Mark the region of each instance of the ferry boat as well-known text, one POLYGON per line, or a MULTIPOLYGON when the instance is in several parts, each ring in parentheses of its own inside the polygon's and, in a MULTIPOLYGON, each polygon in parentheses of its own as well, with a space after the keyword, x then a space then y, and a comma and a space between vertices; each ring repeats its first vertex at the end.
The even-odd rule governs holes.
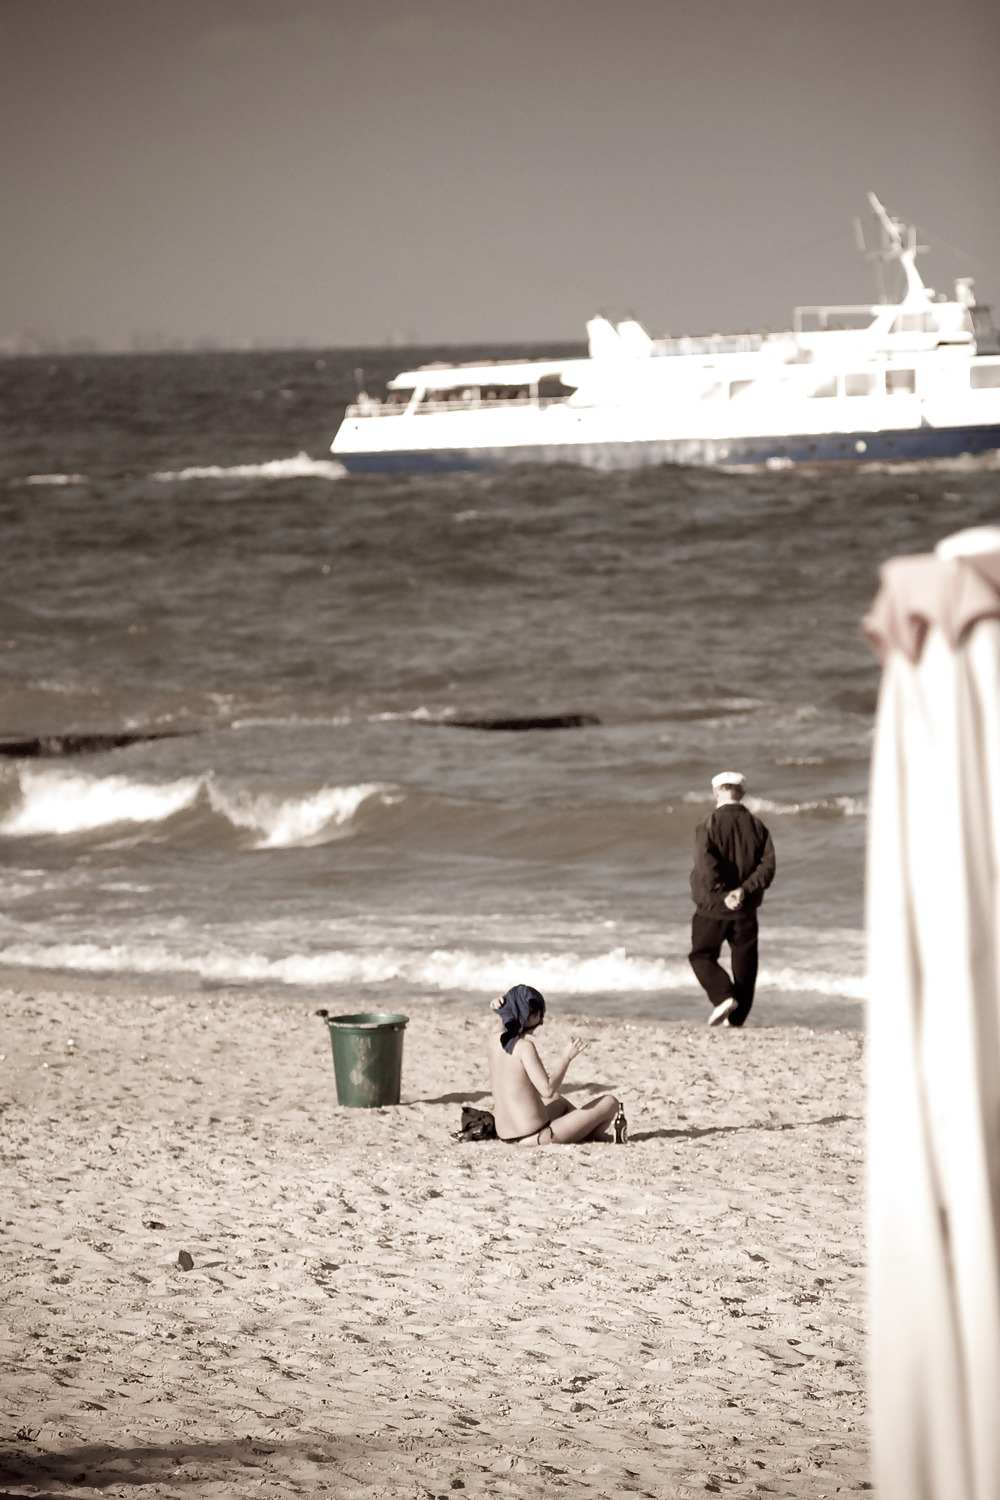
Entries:
POLYGON ((789 332, 653 339, 633 318, 614 325, 602 316, 588 322, 589 354, 581 358, 423 366, 390 379, 384 400, 362 392, 347 410, 331 452, 351 473, 475 470, 518 463, 571 463, 609 470, 667 463, 739 468, 900 462, 979 456, 1000 449, 1000 346, 989 308, 976 302, 972 277, 958 278, 952 299, 925 285, 915 263, 920 247, 914 228, 890 216, 874 194, 867 195, 881 229, 881 248, 867 251, 858 223, 859 248, 883 270, 896 262, 906 283, 900 300, 859 305, 797 307, 789 332))

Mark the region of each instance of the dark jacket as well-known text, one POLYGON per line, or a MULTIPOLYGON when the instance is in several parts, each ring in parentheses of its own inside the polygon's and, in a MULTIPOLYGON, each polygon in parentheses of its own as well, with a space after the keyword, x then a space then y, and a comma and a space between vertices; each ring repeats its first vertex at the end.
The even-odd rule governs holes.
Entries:
POLYGON ((765 825, 740 803, 723 803, 711 816, 697 826, 695 833, 695 864, 690 879, 692 893, 698 913, 711 917, 732 918, 735 914, 725 906, 724 897, 727 892, 742 886, 745 896, 740 911, 755 911, 774 877, 776 865, 772 839, 765 825))

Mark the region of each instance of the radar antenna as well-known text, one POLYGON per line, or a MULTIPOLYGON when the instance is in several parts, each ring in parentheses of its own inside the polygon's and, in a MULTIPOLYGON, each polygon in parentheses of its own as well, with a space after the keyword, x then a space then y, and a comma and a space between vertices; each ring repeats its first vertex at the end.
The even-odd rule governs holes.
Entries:
POLYGON ((867 249, 861 220, 855 217, 854 224, 855 236, 859 251, 866 259, 874 264, 879 302, 885 304, 890 300, 887 294, 885 280, 885 265, 894 262, 901 263, 906 276, 907 292, 924 291, 923 285, 915 266, 916 255, 928 251, 929 246, 917 244, 916 227, 891 216, 874 193, 869 191, 867 195, 873 214, 879 222, 881 233, 880 248, 867 249))

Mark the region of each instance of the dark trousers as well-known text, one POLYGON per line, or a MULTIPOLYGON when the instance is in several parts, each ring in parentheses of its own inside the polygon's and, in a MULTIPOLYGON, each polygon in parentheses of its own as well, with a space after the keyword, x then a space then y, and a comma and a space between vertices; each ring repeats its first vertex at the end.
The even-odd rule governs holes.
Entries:
POLYGON ((692 944, 689 961, 713 1008, 731 995, 737 1000, 737 1006, 728 1018, 731 1026, 741 1026, 751 1010, 758 965, 758 923, 756 911, 744 913, 736 912, 731 917, 717 918, 695 913, 692 922, 692 944), (723 942, 729 942, 733 972, 732 978, 718 962, 723 942))

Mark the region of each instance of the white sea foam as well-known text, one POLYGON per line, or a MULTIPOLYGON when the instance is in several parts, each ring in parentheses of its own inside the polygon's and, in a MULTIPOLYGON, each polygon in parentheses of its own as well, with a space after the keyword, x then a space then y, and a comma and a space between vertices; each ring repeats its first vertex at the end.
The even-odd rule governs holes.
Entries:
POLYGON ((375 723, 386 722, 412 721, 434 723, 447 719, 455 715, 457 711, 454 707, 445 707, 434 710, 422 705, 412 710, 394 711, 387 711, 369 716, 369 722, 375 723))
MULTIPOLYGON (((546 994, 577 996, 623 993, 692 991, 694 983, 688 964, 629 954, 623 947, 599 954, 495 951, 481 954, 467 949, 437 949, 429 952, 400 949, 343 950, 272 957, 260 952, 222 948, 193 953, 172 949, 164 944, 20 943, 4 947, 4 961, 21 966, 100 972, 183 974, 213 981, 297 986, 370 985, 402 982, 416 990, 437 992, 459 990, 473 994, 494 994, 507 988, 513 976, 525 976, 546 994)), ((865 996, 865 982, 859 976, 786 968, 760 973, 757 989, 816 995, 855 1002, 865 996)))
POLYGON ((27 485, 36 486, 61 486, 82 484, 86 482, 85 476, 74 474, 52 473, 43 473, 26 476, 22 482, 27 485))
POLYGON ((816 993, 825 997, 861 1001, 867 997, 868 989, 866 978, 862 975, 851 975, 830 971, 785 967, 775 970, 763 969, 758 972, 757 991, 777 991, 795 993, 816 993))
POLYGON ((993 472, 1000 469, 1000 449, 990 449, 979 455, 964 454, 953 457, 893 462, 875 462, 859 464, 858 468, 865 473, 885 473, 893 476, 944 473, 968 473, 993 472))
MULTIPOLYGON (((908 460, 857 462, 854 471, 866 474, 885 474, 895 477, 907 475, 992 472, 1000 469, 1000 450, 992 449, 978 455, 963 454, 950 457, 908 460)), ((765 460, 765 466, 769 475, 783 471, 792 477, 815 467, 807 462, 779 461, 765 460)), ((718 465, 721 472, 734 475, 753 474, 760 472, 761 465, 754 463, 718 465)))
POLYGON ((163 784, 135 782, 124 776, 99 777, 64 770, 26 769, 19 773, 21 800, 0 819, 0 832, 9 836, 69 835, 121 823, 155 823, 170 817, 194 803, 202 783, 201 778, 190 777, 163 784))
MULTIPOLYGON (((766 814, 777 817, 796 816, 807 814, 830 814, 846 818, 866 817, 868 810, 867 799, 841 795, 833 797, 811 799, 800 802, 786 802, 751 796, 745 798, 744 805, 755 814, 766 814)), ((682 796, 685 804, 711 806, 715 803, 711 794, 689 791, 682 796)))
POLYGON ((328 715, 291 715, 267 717, 260 716, 235 719, 229 725, 230 729, 237 731, 258 728, 281 728, 342 727, 350 724, 352 720, 350 714, 328 715))
POLYGON ((865 817, 868 811, 867 799, 842 795, 834 797, 784 803, 764 798, 746 797, 745 804, 753 813, 766 813, 776 816, 793 816, 812 813, 832 813, 846 818, 865 817))
POLYGON ((37 887, 26 883, 20 883, 5 879, 0 882, 0 898, 5 904, 14 902, 22 899, 35 897, 38 893, 37 887))
POLYGON ((230 466, 196 466, 177 471, 162 471, 154 473, 153 478, 162 482, 185 481, 197 479, 221 479, 278 480, 303 477, 336 480, 343 477, 347 470, 340 463, 332 460, 314 460, 303 451, 295 457, 268 461, 262 463, 230 466))
POLYGON ((212 811, 227 819, 232 826, 256 834, 255 848, 300 847, 326 839, 348 825, 363 802, 374 795, 392 801, 402 793, 379 783, 324 787, 300 797, 283 797, 276 794, 223 787, 210 773, 163 783, 140 782, 121 775, 101 777, 58 769, 23 769, 19 775, 20 798, 0 819, 0 833, 11 837, 62 836, 90 832, 123 824, 156 824, 192 807, 203 797, 212 811))

